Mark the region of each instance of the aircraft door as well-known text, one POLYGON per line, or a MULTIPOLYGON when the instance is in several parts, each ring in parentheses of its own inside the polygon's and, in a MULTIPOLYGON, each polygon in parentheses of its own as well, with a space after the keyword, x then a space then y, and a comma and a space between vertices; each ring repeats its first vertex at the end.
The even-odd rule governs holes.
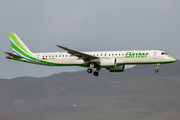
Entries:
POLYGON ((156 59, 157 59, 157 52, 153 52, 153 58, 156 59))
POLYGON ((40 55, 38 53, 36 56, 36 61, 40 61, 40 55))

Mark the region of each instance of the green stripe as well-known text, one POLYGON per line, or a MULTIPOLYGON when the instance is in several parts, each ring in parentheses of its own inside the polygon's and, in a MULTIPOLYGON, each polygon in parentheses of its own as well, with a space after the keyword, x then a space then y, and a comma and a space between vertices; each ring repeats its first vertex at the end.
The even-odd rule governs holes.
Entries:
POLYGON ((141 62, 127 63, 117 63, 117 66, 124 65, 129 65, 142 64, 161 64, 172 63, 176 61, 168 61, 166 62, 141 62))
POLYGON ((168 55, 165 55, 168 57, 174 59, 172 56, 168 55))
POLYGON ((103 65, 99 67, 103 68, 111 68, 116 66, 113 65, 103 65))
POLYGON ((11 41, 12 48, 14 49, 22 55, 33 60, 36 60, 34 57, 30 56, 29 55, 25 53, 21 50, 11 41))
MULTIPOLYGON (((18 47, 21 48, 22 50, 25 51, 26 53, 31 54, 21 44, 16 37, 14 33, 9 33, 9 35, 16 45, 17 45, 18 47)), ((11 45, 13 45, 11 44, 11 45)), ((12 42, 11 42, 12 43, 12 42)))

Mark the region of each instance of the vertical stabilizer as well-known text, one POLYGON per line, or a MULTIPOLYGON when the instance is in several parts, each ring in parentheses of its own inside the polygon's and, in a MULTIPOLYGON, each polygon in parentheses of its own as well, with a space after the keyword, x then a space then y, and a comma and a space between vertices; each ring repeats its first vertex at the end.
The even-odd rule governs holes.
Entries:
POLYGON ((9 33, 9 37, 10 37, 11 44, 13 51, 13 53, 18 54, 22 54, 20 55, 27 54, 32 55, 32 53, 28 48, 21 40, 15 33, 9 33))

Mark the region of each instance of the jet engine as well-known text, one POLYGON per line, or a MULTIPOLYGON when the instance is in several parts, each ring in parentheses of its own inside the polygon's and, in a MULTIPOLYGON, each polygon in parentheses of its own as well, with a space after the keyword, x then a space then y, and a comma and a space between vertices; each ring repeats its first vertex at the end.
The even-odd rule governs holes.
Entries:
POLYGON ((124 66, 126 65, 123 65, 119 66, 111 68, 106 68, 110 71, 108 72, 123 72, 124 70, 124 66))
POLYGON ((111 68, 116 67, 116 59, 114 58, 104 58, 100 60, 100 66, 102 67, 109 68, 113 67, 111 68))

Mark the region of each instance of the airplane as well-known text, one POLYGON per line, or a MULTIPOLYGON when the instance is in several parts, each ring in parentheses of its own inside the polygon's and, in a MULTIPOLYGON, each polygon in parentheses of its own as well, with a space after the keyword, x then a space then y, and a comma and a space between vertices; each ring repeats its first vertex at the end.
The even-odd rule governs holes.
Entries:
POLYGON ((58 45, 56 46, 68 52, 63 52, 35 53, 31 52, 28 48, 15 33, 9 33, 10 40, 12 48, 13 53, 8 52, 4 52, 9 55, 5 58, 18 61, 36 64, 40 65, 55 66, 73 66, 88 67, 87 71, 88 73, 92 73, 95 75, 93 76, 98 76, 101 68, 105 68, 111 72, 123 72, 125 67, 125 65, 148 64, 154 64, 156 65, 155 72, 158 73, 158 67, 162 64, 168 63, 172 63, 176 61, 176 59, 175 59, 163 51, 157 50, 141 50, 121 51, 97 51, 85 52, 81 52, 67 48, 63 46, 58 45), (97 69, 93 73, 93 67, 97 69))

